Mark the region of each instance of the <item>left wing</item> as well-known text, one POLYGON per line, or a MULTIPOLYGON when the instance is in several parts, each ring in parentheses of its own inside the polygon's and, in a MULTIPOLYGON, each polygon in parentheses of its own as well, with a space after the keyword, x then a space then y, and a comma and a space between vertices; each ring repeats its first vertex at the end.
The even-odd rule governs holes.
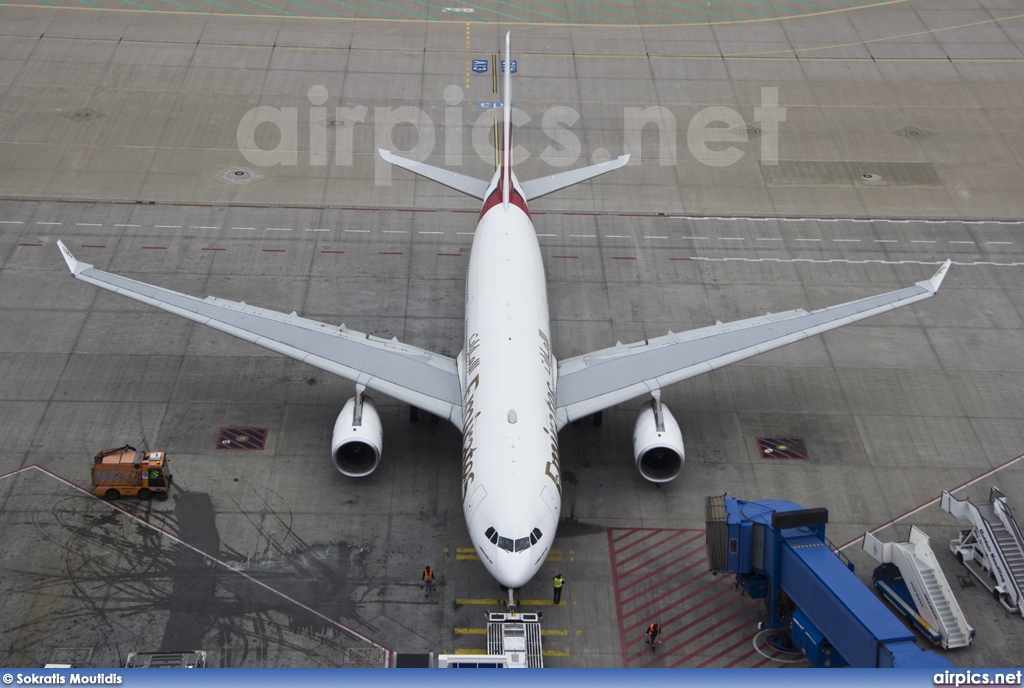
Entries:
POLYGON ((706 327, 682 333, 675 333, 631 345, 619 345, 559 362, 556 392, 556 414, 560 428, 572 421, 639 396, 652 393, 664 387, 818 334, 931 297, 936 293, 951 263, 948 259, 930 280, 919 282, 912 287, 810 312, 801 309, 706 327))
POLYGON ((387 340, 352 330, 299 317, 296 313, 287 314, 213 297, 202 299, 98 270, 94 266, 77 261, 63 243, 58 241, 58 245, 73 276, 77 279, 204 325, 350 380, 447 419, 462 429, 462 401, 458 370, 454 359, 393 340, 387 340))

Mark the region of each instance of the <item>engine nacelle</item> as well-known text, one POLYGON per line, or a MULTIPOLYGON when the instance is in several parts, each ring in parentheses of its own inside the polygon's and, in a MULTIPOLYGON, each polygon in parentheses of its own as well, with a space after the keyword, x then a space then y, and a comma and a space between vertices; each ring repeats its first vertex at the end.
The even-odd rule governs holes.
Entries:
POLYGON ((365 477, 376 469, 380 461, 382 448, 382 425, 374 404, 370 398, 360 393, 346 402, 334 426, 332 442, 332 455, 335 466, 343 474, 349 477, 365 477))
POLYGON ((682 434, 678 424, 667 407, 659 401, 652 399, 642 406, 634 428, 633 439, 634 454, 637 468, 643 477, 649 481, 659 483, 672 481, 680 472, 685 458, 682 434))

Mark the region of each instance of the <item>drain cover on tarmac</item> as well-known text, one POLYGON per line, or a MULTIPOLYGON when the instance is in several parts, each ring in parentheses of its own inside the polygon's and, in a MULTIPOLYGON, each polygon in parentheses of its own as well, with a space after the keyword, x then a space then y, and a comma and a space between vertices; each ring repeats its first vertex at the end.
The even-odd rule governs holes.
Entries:
POLYGON ((761 457, 765 459, 785 459, 808 460, 809 457, 803 440, 799 438, 756 438, 761 457))
POLYGON ((265 446, 268 430, 264 428, 221 428, 216 449, 221 450, 263 450, 265 446))

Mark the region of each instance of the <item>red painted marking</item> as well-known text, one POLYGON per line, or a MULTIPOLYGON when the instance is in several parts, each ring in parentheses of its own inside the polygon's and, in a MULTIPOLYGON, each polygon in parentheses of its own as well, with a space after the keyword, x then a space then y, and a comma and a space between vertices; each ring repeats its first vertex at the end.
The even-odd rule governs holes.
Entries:
POLYGON ((39 243, 19 243, 18 246, 31 247, 40 247, 44 245, 40 243, 39 243))
POLYGON ((626 530, 623 534, 613 538, 610 537, 610 543, 613 543, 637 532, 641 529, 637 528, 632 528, 626 530))
MULTIPOLYGON (((669 666, 677 667, 710 647, 712 647, 723 639, 731 636, 745 628, 750 627, 751 621, 746 619, 739 624, 733 627, 722 635, 714 638, 709 642, 673 663, 669 666)), ((705 637, 708 632, 717 628, 748 610, 744 607, 728 617, 714 624, 710 627, 701 631, 701 636, 705 637)), ((650 662, 642 666, 646 667, 654 662, 650 662)))
POLYGON ((165 250, 168 248, 164 246, 142 246, 141 249, 146 250, 165 250))
POLYGON ((375 212, 380 210, 380 208, 358 207, 342 207, 341 210, 356 211, 375 212))
POLYGON ((621 599, 619 587, 619 577, 617 572, 617 568, 614 564, 614 552, 612 534, 612 529, 607 529, 607 535, 609 542, 609 549, 613 554, 613 563, 611 570, 616 609, 620 610, 620 613, 616 615, 619 629, 620 649, 624 665, 629 665, 626 660, 628 648, 626 640, 623 618, 621 611, 621 599))
MULTIPOLYGON (((642 555, 647 552, 662 545, 678 536, 683 534, 684 531, 675 531, 670 534, 669 537, 662 539, 636 552, 625 558, 616 561, 616 566, 621 566, 635 558, 642 555)), ((693 540, 704 536, 704 533, 699 533, 679 545, 676 546, 668 551, 673 551, 693 541, 693 540)), ((638 570, 635 568, 631 570, 623 572, 620 576, 624 577, 638 570)))
MULTIPOLYGON (((645 562, 627 571, 620 572, 620 577, 624 578, 641 570, 652 562, 645 562)), ((679 562, 685 559, 701 553, 700 548, 690 551, 682 556, 673 561, 679 562)), ((667 554, 673 552, 678 549, 701 537, 700 534, 689 540, 668 550, 667 554)), ((625 586, 626 588, 631 587, 640 581, 636 581, 625 586)), ((706 561, 706 556, 702 556, 697 563, 701 563, 701 561, 706 561)), ((661 541, 655 545, 652 545, 652 548, 659 545, 667 541, 661 541)), ((645 577, 638 580, 643 580, 645 577)))
POLYGON ((744 637, 737 642, 714 655, 698 665, 698 668, 704 668, 713 662, 721 658, 725 655, 748 642, 750 638, 744 637))
POLYGON ((403 252, 391 252, 381 251, 383 252, 378 252, 379 255, 403 255, 403 252))
POLYGON ((740 656, 725 664, 723 668, 734 668, 738 663, 742 662, 750 657, 755 654, 761 654, 755 649, 751 649, 740 656))
POLYGON ((636 260, 636 257, 634 257, 613 256, 612 259, 615 260, 636 260))
POLYGON ((81 245, 82 248, 90 248, 97 249, 106 248, 106 245, 81 245))
POLYGON ((563 215, 570 216, 598 216, 600 213, 588 212, 564 212, 563 215))
POLYGON ((478 212, 479 211, 467 210, 450 210, 449 212, 461 214, 477 214, 478 212))
POLYGON ((326 249, 321 251, 321 253, 330 254, 344 254, 345 252, 346 251, 334 250, 326 250, 326 249))
MULTIPOLYGON (((624 552, 634 546, 642 543, 649 538, 669 530, 675 531, 675 529, 665 529, 659 528, 657 529, 643 529, 646 533, 641 537, 626 544, 612 553, 617 557, 619 556, 624 552)), ((633 532, 639 532, 641 529, 633 529, 633 532)), ((617 560, 616 564, 622 563, 617 560)))
POLYGON ((228 250, 226 248, 210 247, 204 247, 200 249, 203 251, 224 251, 228 250))
POLYGON ((436 255, 441 256, 456 257, 460 257, 463 255, 459 253, 439 253, 436 255))
MULTIPOLYGON (((1024 453, 1006 461, 998 466, 975 477, 966 481, 953 489, 947 490, 951 494, 976 483, 1006 467, 1024 459, 1024 453)), ((941 496, 929 500, 914 508, 909 510, 898 516, 870 530, 869 533, 874 533, 881 529, 897 522, 902 519, 935 503, 937 503, 941 500, 941 496)), ((864 536, 859 536, 838 547, 840 551, 845 549, 853 544, 862 540, 864 536)))
MULTIPOLYGON (((724 579, 717 579, 687 594, 681 598, 664 607, 659 607, 659 611, 663 613, 680 605, 690 599, 703 592, 717 583, 724 581, 724 579)), ((670 623, 681 619, 693 611, 716 599, 727 592, 731 591, 731 586, 726 586, 719 592, 709 597, 696 605, 692 608, 684 611, 669 619, 664 623, 670 623)), ((642 625, 642 621, 626 627, 627 631, 642 625)), ((644 606, 640 606, 627 616, 631 616, 645 608, 644 606)), ((685 584, 673 590, 672 593, 685 586, 685 584)), ((661 599, 659 598, 646 606, 648 606, 661 599)))
MULTIPOLYGON (((674 559, 668 563, 655 569, 646 575, 637 579, 625 588, 630 588, 644 582, 648 578, 654 575, 674 566, 688 557, 682 556, 674 559)), ((662 580, 657 580, 654 585, 641 591, 633 596, 627 598, 622 602, 627 603, 631 602, 639 597, 642 597, 656 588, 663 583, 662 580)), ((696 566, 708 562, 708 559, 701 557, 688 566, 679 569, 678 573, 684 573, 696 566)), ((663 599, 667 595, 664 594, 656 599, 663 599)))
POLYGON ((287 251, 283 249, 262 249, 262 252, 283 253, 287 251))
MULTIPOLYGON (((655 585, 623 600, 625 604, 633 601, 654 589, 658 584, 655 585)), ((655 598, 654 602, 658 601, 670 594, 677 591, 688 584, 693 578, 671 589, 659 597, 655 598)), ((696 567, 706 563, 706 557, 703 557, 690 565, 680 570, 678 573, 684 573, 696 567)), ((630 615, 636 613, 635 609, 630 615)))
MULTIPOLYGON (((682 556, 671 560, 667 563, 657 568, 627 585, 623 589, 627 589, 639 584, 665 570, 666 569, 677 565, 700 550, 694 550, 682 556)), ((679 571, 685 571, 693 567, 691 566, 679 571)), ((703 563, 706 559, 696 562, 698 564, 703 563)))
POLYGON ((684 258, 670 257, 670 260, 675 261, 688 261, 692 260, 692 259, 688 257, 684 258))
POLYGON ((569 255, 553 255, 552 258, 557 259, 577 259, 578 257, 579 256, 569 255))
POLYGON ((435 209, 425 209, 403 208, 397 208, 396 210, 399 212, 418 212, 433 213, 438 211, 435 209))

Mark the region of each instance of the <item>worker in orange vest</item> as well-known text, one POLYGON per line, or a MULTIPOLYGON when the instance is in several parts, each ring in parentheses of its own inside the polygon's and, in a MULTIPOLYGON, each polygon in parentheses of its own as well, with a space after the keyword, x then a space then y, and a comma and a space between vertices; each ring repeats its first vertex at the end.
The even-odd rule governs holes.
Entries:
POLYGON ((424 568, 421 579, 425 592, 425 598, 430 596, 429 594, 433 588, 434 574, 430 566, 426 565, 424 568))
POLYGON ((661 631, 660 624, 656 623, 651 623, 648 628, 646 633, 647 637, 647 644, 649 644, 652 652, 656 652, 656 646, 659 642, 657 639, 661 631))

